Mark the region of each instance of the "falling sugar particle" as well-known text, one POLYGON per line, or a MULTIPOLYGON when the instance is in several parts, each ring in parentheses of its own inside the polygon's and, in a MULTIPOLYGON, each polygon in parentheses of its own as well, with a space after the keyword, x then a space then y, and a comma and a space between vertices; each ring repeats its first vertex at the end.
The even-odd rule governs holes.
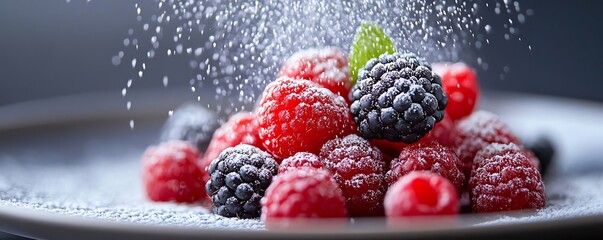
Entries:
POLYGON ((162 82, 163 82, 163 86, 166 87, 168 86, 168 77, 166 76, 164 76, 162 82))
POLYGON ((127 111, 128 110, 132 109, 131 108, 131 101, 128 101, 126 104, 127 111))
MULTIPOLYGON (((134 9, 141 25, 128 30, 129 48, 126 56, 122 54, 111 59, 113 65, 121 65, 123 58, 138 57, 144 71, 153 61, 163 61, 162 57, 189 57, 190 73, 177 72, 179 76, 197 81, 198 88, 190 88, 194 92, 210 92, 215 89, 217 101, 226 103, 222 106, 214 106, 219 112, 250 107, 255 103, 263 87, 274 79, 283 59, 300 49, 325 46, 336 46, 348 51, 356 28, 362 21, 371 21, 383 27, 394 40, 401 51, 415 52, 432 62, 453 61, 464 61, 477 64, 484 69, 488 68, 487 59, 477 59, 473 51, 491 47, 489 38, 502 36, 506 39, 519 39, 516 23, 524 23, 527 16, 533 16, 533 9, 523 10, 517 1, 503 0, 485 2, 477 0, 459 1, 435 0, 362 1, 352 4, 348 0, 318 1, 276 0, 267 2, 249 1, 240 1, 236 4, 225 4, 219 1, 203 1, 185 0, 181 1, 161 1, 151 6, 136 4, 134 9), (482 17, 485 10, 503 21, 491 21, 482 17), (165 51, 165 55, 154 52, 165 51)), ((136 69, 138 76, 142 79, 143 71, 136 69)), ((163 77, 163 85, 167 86, 167 76, 163 77)), ((132 69, 139 66, 134 63, 132 69)))
POLYGON ((134 120, 130 120, 129 123, 130 129, 134 129, 134 120))

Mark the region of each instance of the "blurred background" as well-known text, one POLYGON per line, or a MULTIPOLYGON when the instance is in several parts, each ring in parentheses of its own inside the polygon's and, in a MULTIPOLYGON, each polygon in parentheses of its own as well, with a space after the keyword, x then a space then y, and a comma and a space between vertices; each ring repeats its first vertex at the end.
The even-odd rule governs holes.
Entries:
MULTIPOLYGON (((130 29, 138 26, 135 1, 127 0, 114 1, 56 0, 37 1, 31 0, 1 0, 0 8, 0 106, 23 101, 73 94, 101 91, 112 91, 118 96, 133 73, 128 62, 115 67, 111 60, 118 52, 124 49, 124 40, 130 29)), ((475 54, 488 61, 488 70, 477 67, 481 88, 486 89, 515 91, 603 101, 603 94, 599 94, 603 84, 596 69, 603 64, 603 29, 598 21, 593 18, 603 6, 603 2, 594 0, 574 2, 560 0, 538 1, 519 1, 523 9, 531 9, 534 13, 520 28, 523 42, 500 39, 491 39, 491 45, 496 47, 484 48, 475 54), (531 51, 527 50, 527 45, 532 47, 531 51)), ((166 58, 165 62, 154 66, 147 75, 159 75, 163 72, 182 72, 182 77, 172 74, 169 83, 171 88, 189 88, 189 76, 193 70, 188 67, 189 60, 184 58, 166 58)), ((136 82, 136 90, 163 87, 161 78, 136 82)), ((144 5, 156 5, 155 1, 140 1, 144 5)), ((505 18, 490 18, 494 21, 505 21, 505 18)), ((503 25, 493 21, 492 25, 503 25)))

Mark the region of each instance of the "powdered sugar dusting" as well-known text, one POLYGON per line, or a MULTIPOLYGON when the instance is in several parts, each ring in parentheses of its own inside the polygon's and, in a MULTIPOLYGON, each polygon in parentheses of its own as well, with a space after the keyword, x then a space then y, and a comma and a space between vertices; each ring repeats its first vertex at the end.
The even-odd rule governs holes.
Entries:
POLYGON ((0 154, 0 205, 30 209, 62 215, 90 218, 120 223, 135 223, 149 225, 156 225, 201 228, 218 229, 259 230, 264 228, 263 224, 258 219, 244 220, 233 218, 226 218, 213 214, 203 206, 171 203, 157 203, 149 201, 145 198, 140 179, 140 151, 127 153, 118 159, 111 159, 104 157, 92 157, 70 165, 52 165, 30 162, 22 156, 16 157, 0 154))

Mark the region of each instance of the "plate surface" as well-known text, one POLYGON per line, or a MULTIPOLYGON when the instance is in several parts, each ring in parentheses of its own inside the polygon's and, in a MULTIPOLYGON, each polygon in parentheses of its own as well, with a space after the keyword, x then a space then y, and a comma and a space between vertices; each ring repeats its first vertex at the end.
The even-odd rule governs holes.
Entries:
POLYGON ((467 214, 451 219, 416 219, 394 227, 382 219, 356 219, 344 226, 321 222, 313 222, 308 224, 322 227, 267 232, 260 220, 243 220, 223 218, 209 213, 202 206, 150 202, 145 198, 140 181, 140 158, 147 146, 157 143, 160 129, 167 117, 167 112, 185 100, 176 93, 162 92, 163 98, 172 100, 159 103, 152 101, 157 92, 138 95, 140 104, 130 111, 123 110, 123 99, 110 95, 82 95, 0 107, 0 231, 34 238, 55 239, 127 239, 138 238, 153 239, 246 238, 253 237, 290 239, 307 237, 338 238, 357 238, 378 237, 440 239, 444 238, 527 237, 558 236, 566 234, 573 237, 602 231, 599 226, 603 226, 603 150, 600 139, 603 134, 603 104, 541 96, 504 93, 485 93, 480 108, 498 113, 521 138, 526 139, 545 134, 555 142, 557 154, 545 181, 548 202, 546 208, 538 211, 496 214, 467 214), (134 120, 134 128, 130 128, 129 119, 134 120))

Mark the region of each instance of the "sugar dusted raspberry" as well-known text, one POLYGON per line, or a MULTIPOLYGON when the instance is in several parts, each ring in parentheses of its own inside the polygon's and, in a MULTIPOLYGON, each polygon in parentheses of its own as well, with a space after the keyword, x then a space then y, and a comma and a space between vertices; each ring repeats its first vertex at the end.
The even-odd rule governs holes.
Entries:
POLYGON ((386 172, 385 179, 389 186, 395 183, 400 177, 410 173, 410 172, 422 170, 430 171, 446 178, 461 192, 465 182, 465 177, 461 170, 462 164, 453 151, 453 150, 438 143, 438 142, 433 141, 431 142, 414 144, 407 147, 402 150, 398 158, 392 160, 390 164, 390 170, 386 172))
POLYGON ((264 150, 264 148, 261 143, 258 136, 258 131, 256 117, 252 112, 239 112, 229 117, 228 121, 217 129, 214 133, 207 150, 202 159, 201 164, 202 169, 206 169, 210 165, 213 160, 217 158, 223 150, 229 147, 233 147, 240 144, 246 144, 254 146, 264 150))
POLYGON ((473 69, 465 63, 457 62, 458 63, 444 64, 433 64, 433 70, 441 77, 444 90, 448 95, 448 105, 446 109, 446 114, 450 115, 452 120, 456 121, 471 114, 476 107, 480 92, 478 84, 477 75, 474 69, 473 69))
POLYGON ((346 204, 347 209, 351 216, 374 216, 381 215, 383 210, 382 200, 385 192, 385 188, 383 180, 386 166, 386 162, 382 160, 382 155, 378 148, 374 147, 366 140, 354 134, 341 138, 335 138, 325 143, 320 152, 320 157, 327 169, 331 171, 333 177, 342 189, 346 204))
POLYGON ((149 146, 144 153, 142 159, 142 176, 146 194, 150 200, 161 202, 170 202, 168 201, 187 203, 199 202, 207 197, 204 188, 207 177, 207 171, 202 171, 200 167, 198 166, 200 155, 196 147, 190 143, 180 140, 172 140, 162 143, 157 146, 149 146))
POLYGON ((265 148, 276 157, 282 159, 293 155, 298 152, 308 152, 317 154, 324 143, 329 140, 339 136, 344 136, 354 132, 355 126, 349 109, 344 99, 321 87, 307 80, 298 80, 287 77, 280 77, 266 87, 257 109, 259 129, 259 136, 265 148))
POLYGON ((443 120, 438 123, 435 126, 427 135, 420 140, 420 142, 425 142, 436 141, 445 146, 449 147, 453 147, 453 141, 456 136, 456 131, 454 128, 454 123, 449 115, 450 114, 445 114, 443 120))
POLYGON ((341 49, 333 47, 327 47, 318 49, 306 49, 297 52, 287 59, 283 65, 281 70, 280 75, 289 77, 309 80, 318 84, 347 99, 352 85, 350 79, 350 70, 347 57, 341 49))
POLYGON ((504 144, 509 143, 514 143, 518 145, 521 145, 520 139, 516 137, 505 123, 501 121, 499 117, 493 113, 482 110, 473 113, 467 117, 459 121, 455 125, 456 137, 453 142, 454 150, 463 163, 463 171, 467 179, 470 174, 474 157, 477 152, 491 143, 500 143, 504 144))
POLYGON ((306 169, 297 169, 278 175, 277 176, 267 190, 264 198, 262 198, 262 212, 261 219, 269 225, 280 224, 288 219, 303 218, 345 218, 348 216, 341 191, 331 176, 329 172, 325 170, 305 168, 306 169))
POLYGON ((285 173, 294 170, 307 167, 309 168, 320 169, 324 168, 323 164, 317 155, 311 153, 305 152, 299 152, 294 155, 283 160, 279 166, 278 171, 279 174, 285 173))
POLYGON ((427 171, 414 171, 402 177, 389 188, 384 200, 385 213, 388 218, 392 218, 408 216, 435 215, 449 215, 458 214, 460 209, 460 199, 457 191, 454 185, 445 178, 437 174, 427 171))
POLYGON ((544 207, 546 202, 544 189, 545 187, 540 174, 536 168, 530 161, 523 150, 518 146, 512 143, 508 144, 503 144, 493 143, 478 152, 475 158, 473 167, 469 183, 471 205, 473 212, 492 212, 525 209, 539 209, 544 207))

